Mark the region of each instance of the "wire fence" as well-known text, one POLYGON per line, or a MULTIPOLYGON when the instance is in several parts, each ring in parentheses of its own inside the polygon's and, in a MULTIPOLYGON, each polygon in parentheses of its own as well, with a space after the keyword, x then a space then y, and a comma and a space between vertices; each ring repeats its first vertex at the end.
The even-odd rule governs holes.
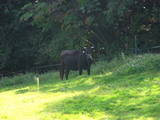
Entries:
POLYGON ((52 70, 53 71, 57 71, 59 69, 60 65, 61 64, 54 64, 50 65, 46 65, 35 67, 31 69, 31 72, 39 73, 39 74, 47 72, 52 70))
POLYGON ((30 69, 25 71, 25 70, 18 71, 12 72, 4 71, 0 73, 0 78, 5 77, 11 77, 16 75, 20 75, 28 73, 42 74, 46 72, 53 71, 57 71, 59 69, 60 65, 61 64, 52 64, 50 65, 46 65, 34 67, 30 69))
POLYGON ((155 47, 141 48, 136 47, 138 48, 129 48, 125 51, 132 53, 133 54, 138 54, 151 53, 160 53, 160 46, 153 46, 155 47))

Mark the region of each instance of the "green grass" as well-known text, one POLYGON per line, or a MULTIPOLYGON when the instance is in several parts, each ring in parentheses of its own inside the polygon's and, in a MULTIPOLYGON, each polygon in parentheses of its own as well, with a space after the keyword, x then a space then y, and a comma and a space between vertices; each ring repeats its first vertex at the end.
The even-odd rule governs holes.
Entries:
POLYGON ((37 91, 36 81, 34 79, 34 74, 30 74, 22 75, 11 78, 4 78, 0 82, 0 120, 160 120, 160 55, 156 55, 148 54, 150 55, 136 56, 132 56, 128 57, 124 56, 116 58, 110 62, 104 61, 99 62, 92 66, 92 75, 88 77, 85 71, 82 76, 78 76, 78 73, 72 72, 69 77, 71 79, 62 81, 59 78, 59 73, 55 73, 51 72, 39 76, 40 80, 40 89, 41 90, 37 91))

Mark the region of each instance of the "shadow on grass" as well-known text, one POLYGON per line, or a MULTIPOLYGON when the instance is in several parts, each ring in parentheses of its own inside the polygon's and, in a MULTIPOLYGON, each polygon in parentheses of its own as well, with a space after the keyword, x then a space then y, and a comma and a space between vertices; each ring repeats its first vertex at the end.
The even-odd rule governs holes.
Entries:
POLYGON ((53 84, 49 83, 42 86, 41 85, 40 91, 43 92, 66 92, 79 91, 83 91, 88 90, 93 88, 94 86, 93 84, 89 84, 85 82, 89 80, 85 79, 90 77, 86 76, 82 75, 84 76, 80 76, 76 77, 74 76, 68 80, 62 80, 64 81, 58 80, 60 81, 55 84, 53 84))
POLYGON ((92 84, 87 85, 88 83, 84 81, 86 80, 85 79, 80 81, 81 85, 76 81, 69 81, 71 85, 76 85, 72 88, 69 87, 71 86, 66 87, 66 91, 77 91, 82 90, 83 92, 81 95, 75 96, 71 98, 67 98, 55 104, 56 103, 47 103, 45 109, 41 112, 47 112, 51 113, 58 112, 62 114, 85 114, 85 113, 93 115, 96 112, 101 112, 112 115, 112 119, 121 120, 125 120, 142 119, 140 118, 146 119, 151 118, 154 120, 158 120, 159 117, 160 119, 160 102, 159 104, 160 98, 160 84, 157 84, 158 80, 158 79, 155 78, 160 76, 159 74, 145 73, 139 73, 141 74, 127 75, 129 76, 121 75, 114 75, 114 74, 107 77, 106 75, 94 76, 92 78, 89 83, 91 82, 92 84), (98 89, 95 91, 90 93, 88 92, 97 86, 98 85, 100 85, 98 89), (106 91, 108 91, 107 87, 110 88, 109 93, 106 91), (84 85, 84 90, 83 88, 84 85))
POLYGON ((28 86, 35 84, 34 78, 34 74, 32 73, 27 73, 29 74, 20 75, 12 77, 4 77, 4 78, 0 80, 0 92, 2 92, 10 90, 19 89, 20 87, 20 89, 25 87, 28 86))
POLYGON ((40 79, 40 86, 51 84, 57 84, 55 83, 60 82, 59 77, 57 73, 49 72, 51 73, 40 74, 42 75, 37 75, 32 73, 28 73, 28 74, 16 76, 11 78, 12 77, 8 78, 7 77, 2 80, 0 80, 0 92, 4 92, 6 91, 13 90, 17 89, 18 92, 18 88, 20 90, 29 86, 31 86, 33 89, 30 90, 28 90, 28 92, 31 91, 35 91, 33 90, 34 88, 36 91, 37 87, 36 89, 37 85, 37 83, 35 79, 35 76, 38 76, 40 79))
POLYGON ((20 89, 15 92, 17 94, 21 94, 29 92, 29 89, 27 88, 23 88, 25 89, 20 89))
MULTIPOLYGON (((83 77, 89 77, 84 75, 82 76, 77 76, 77 75, 72 73, 69 80, 60 80, 59 75, 57 72, 55 73, 48 73, 43 75, 43 74, 38 76, 39 78, 40 88, 40 92, 66 92, 73 91, 78 90, 76 91, 81 91, 89 89, 91 89, 93 85, 85 84, 86 79, 83 77)), ((1 85, 0 88, 0 92, 8 91, 9 90, 13 90, 17 89, 18 90, 14 93, 18 94, 20 93, 22 94, 27 92, 31 92, 36 90, 37 88, 37 84, 35 78, 34 80, 35 75, 30 76, 25 75, 24 77, 22 76, 16 76, 15 81, 17 82, 17 80, 21 82, 16 83, 13 83, 15 82, 11 80, 14 78, 7 78, 7 81, 2 82, 6 85, 1 85), (25 92, 16 92, 19 91, 29 86, 31 86, 32 89, 30 89, 25 92)))
MULTIPOLYGON (((55 85, 55 82, 41 83, 44 84, 40 87, 40 91, 43 92, 64 92, 81 91, 88 91, 98 86, 100 86, 104 85, 112 89, 113 88, 124 88, 128 87, 133 88, 139 86, 139 87, 143 86, 145 82, 143 81, 148 80, 153 78, 152 73, 138 73, 140 74, 122 75, 108 74, 96 75, 86 76, 88 75, 77 76, 73 76, 68 80, 62 80, 64 81, 58 80, 55 85)), ((149 83, 148 86, 150 85, 149 83)), ((147 85, 146 83, 145 85, 147 85)))
MULTIPOLYGON (((20 89, 20 90, 28 86, 31 86, 35 84, 34 82, 31 83, 30 81, 30 83, 20 84, 10 86, 0 87, 0 92, 3 92, 12 90, 20 89)), ((29 89, 28 92, 30 91, 29 89)), ((19 90, 17 90, 17 91, 18 91, 19 90)))
POLYGON ((143 100, 135 103, 131 103, 130 104, 129 99, 136 99, 133 97, 129 97, 129 98, 124 95, 121 95, 113 96, 110 98, 105 97, 101 96, 92 96, 80 95, 63 101, 59 104, 53 105, 52 104, 48 105, 44 111, 52 113, 53 112, 61 112, 61 114, 89 114, 93 115, 96 112, 103 112, 107 114, 110 114, 115 117, 112 118, 115 119, 130 120, 142 118, 146 118, 146 119, 151 117, 154 119, 152 120, 157 120, 160 116, 159 111, 160 113, 160 103, 153 103, 158 99, 159 99, 159 96, 153 96, 156 98, 151 100, 153 101, 152 103, 147 101, 148 99, 152 98, 152 96, 144 98, 143 99, 143 100), (56 107, 56 111, 55 109, 56 107))

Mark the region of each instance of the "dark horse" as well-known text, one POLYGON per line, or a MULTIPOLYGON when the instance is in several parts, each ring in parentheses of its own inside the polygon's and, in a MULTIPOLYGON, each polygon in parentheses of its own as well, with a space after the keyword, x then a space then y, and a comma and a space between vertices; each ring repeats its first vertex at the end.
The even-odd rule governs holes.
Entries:
POLYGON ((90 69, 92 62, 92 58, 91 53, 93 48, 84 48, 82 51, 78 50, 65 50, 61 52, 60 59, 60 65, 61 63, 60 72, 60 78, 63 80, 64 73, 67 81, 68 78, 68 75, 70 70, 79 71, 79 75, 81 75, 83 70, 87 70, 89 76, 90 74, 90 69))

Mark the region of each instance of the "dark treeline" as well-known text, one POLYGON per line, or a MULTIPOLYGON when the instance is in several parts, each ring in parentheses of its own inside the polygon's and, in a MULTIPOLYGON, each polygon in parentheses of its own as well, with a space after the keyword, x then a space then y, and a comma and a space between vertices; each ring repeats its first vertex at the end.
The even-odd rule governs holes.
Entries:
POLYGON ((148 48, 160 45, 160 1, 158 0, 35 0, 0 0, 0 71, 7 71, 28 70, 33 67, 36 66, 58 63, 59 55, 61 50, 68 49, 79 49, 83 46, 87 46, 94 45, 96 49, 96 56, 101 52, 101 48, 104 47, 103 52, 107 59, 109 59, 123 52, 127 54, 134 52, 139 53, 147 52, 148 48))

